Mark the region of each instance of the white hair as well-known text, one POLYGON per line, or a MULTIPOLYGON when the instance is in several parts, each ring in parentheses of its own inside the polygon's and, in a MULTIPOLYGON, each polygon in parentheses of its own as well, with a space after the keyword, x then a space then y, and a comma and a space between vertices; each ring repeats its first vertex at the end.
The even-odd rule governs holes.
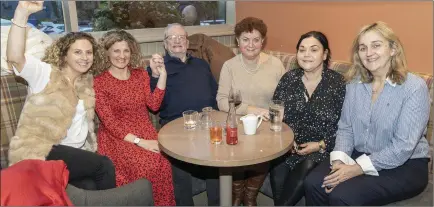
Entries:
POLYGON ((183 25, 178 23, 173 23, 171 24, 167 24, 169 25, 165 28, 164 33, 164 39, 167 37, 168 33, 168 31, 171 29, 169 28, 176 27, 180 27, 185 31, 185 35, 188 36, 188 35, 183 25))

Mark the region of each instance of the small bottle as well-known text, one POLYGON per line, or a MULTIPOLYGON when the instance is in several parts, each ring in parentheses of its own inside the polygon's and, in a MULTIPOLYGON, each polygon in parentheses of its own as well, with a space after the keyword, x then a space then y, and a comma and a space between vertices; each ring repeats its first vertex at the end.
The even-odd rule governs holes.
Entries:
POLYGON ((226 122, 226 141, 228 145, 236 145, 238 142, 238 128, 237 130, 238 123, 235 110, 235 103, 232 101, 230 101, 231 99, 233 100, 232 94, 230 92, 229 98, 229 111, 226 122))

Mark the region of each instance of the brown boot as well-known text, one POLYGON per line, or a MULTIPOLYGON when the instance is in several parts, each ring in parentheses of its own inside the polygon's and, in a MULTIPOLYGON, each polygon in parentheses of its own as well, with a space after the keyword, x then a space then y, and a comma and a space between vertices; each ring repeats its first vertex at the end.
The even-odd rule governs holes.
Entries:
POLYGON ((234 180, 232 183, 232 206, 240 206, 242 202, 244 195, 245 187, 244 189, 245 183, 246 182, 242 179, 238 180, 234 180))
POLYGON ((251 176, 246 179, 246 187, 243 202, 245 207, 246 206, 257 206, 257 201, 256 201, 259 190, 261 187, 265 179, 267 174, 265 173, 258 173, 257 175, 251 176))

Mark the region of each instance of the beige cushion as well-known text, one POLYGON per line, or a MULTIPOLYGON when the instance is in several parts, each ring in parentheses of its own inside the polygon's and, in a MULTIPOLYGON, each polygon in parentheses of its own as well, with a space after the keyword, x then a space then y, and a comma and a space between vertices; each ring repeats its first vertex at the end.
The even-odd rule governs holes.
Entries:
MULTIPOLYGON (((45 50, 48 46, 52 44, 53 41, 51 37, 39 30, 35 28, 27 28, 27 34, 25 54, 28 55, 32 55, 40 59, 44 56, 45 50)), ((12 72, 6 61, 6 52, 8 37, 10 26, 1 26, 1 54, 0 52, 1 60, 1 75, 11 74, 12 72)))

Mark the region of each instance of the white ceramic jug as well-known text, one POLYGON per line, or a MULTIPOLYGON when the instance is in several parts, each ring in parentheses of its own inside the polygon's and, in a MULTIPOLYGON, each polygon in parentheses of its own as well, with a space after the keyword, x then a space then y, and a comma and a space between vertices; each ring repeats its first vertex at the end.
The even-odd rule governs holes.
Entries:
POLYGON ((244 133, 247 135, 252 135, 256 134, 256 131, 262 122, 262 116, 253 114, 248 114, 244 116, 239 119, 243 122, 244 129, 244 133))

